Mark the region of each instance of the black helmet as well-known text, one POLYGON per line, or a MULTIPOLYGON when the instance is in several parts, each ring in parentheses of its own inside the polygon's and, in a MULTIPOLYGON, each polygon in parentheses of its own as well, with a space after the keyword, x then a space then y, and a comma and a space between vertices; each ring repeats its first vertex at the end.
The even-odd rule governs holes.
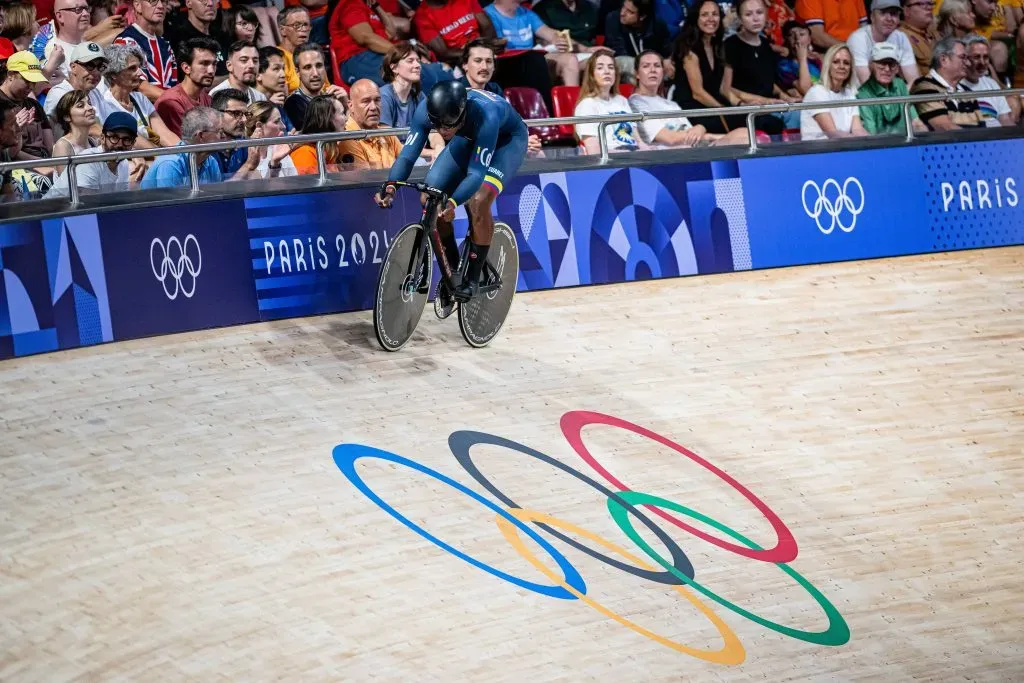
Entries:
POLYGON ((465 117, 467 98, 467 87, 459 80, 446 80, 438 83, 433 87, 427 97, 427 113, 432 126, 436 129, 443 128, 455 128, 460 127, 465 117))

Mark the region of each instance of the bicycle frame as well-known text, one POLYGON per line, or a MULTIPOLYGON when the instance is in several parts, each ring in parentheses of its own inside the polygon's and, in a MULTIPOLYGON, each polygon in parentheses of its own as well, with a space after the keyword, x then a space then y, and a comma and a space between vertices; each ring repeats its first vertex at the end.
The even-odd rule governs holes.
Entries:
POLYGON ((424 229, 417 237, 411 257, 408 273, 417 273, 422 266, 426 251, 423 241, 424 234, 430 240, 442 277, 449 288, 454 289, 452 278, 456 271, 448 261, 446 252, 437 225, 437 217, 439 210, 448 200, 447 194, 423 183, 414 183, 399 181, 390 181, 383 184, 381 191, 382 196, 386 187, 408 187, 416 190, 426 195, 427 199, 423 206, 421 219, 424 229))

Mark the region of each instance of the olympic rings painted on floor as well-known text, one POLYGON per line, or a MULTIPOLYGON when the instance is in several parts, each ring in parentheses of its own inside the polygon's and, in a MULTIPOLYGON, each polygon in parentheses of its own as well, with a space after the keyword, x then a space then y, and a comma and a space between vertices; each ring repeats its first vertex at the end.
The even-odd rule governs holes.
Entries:
POLYGON ((688 586, 739 615, 780 634, 809 643, 836 646, 850 641, 850 628, 833 604, 801 575, 787 565, 799 552, 792 532, 770 507, 727 473, 686 448, 650 430, 616 417, 590 411, 573 411, 563 415, 560 425, 566 438, 580 458, 620 491, 613 491, 563 462, 512 440, 482 432, 456 431, 449 438, 449 446, 457 461, 474 480, 506 506, 507 510, 449 477, 416 462, 393 453, 357 444, 340 444, 332 452, 337 466, 360 492, 408 528, 453 555, 511 584, 550 597, 571 600, 577 599, 628 628, 667 647, 713 663, 738 664, 746 657, 738 637, 721 618, 686 590, 688 586), (649 494, 632 491, 600 464, 583 444, 582 429, 591 423, 622 428, 669 447, 711 471, 750 501, 772 525, 778 539, 774 547, 766 549, 725 525, 683 505, 649 494), (403 465, 433 478, 466 495, 496 513, 498 526, 507 543, 555 585, 539 584, 509 574, 450 546, 408 519, 379 497, 356 473, 355 464, 359 458, 380 459, 403 465), (830 624, 824 632, 798 630, 766 619, 715 594, 694 579, 694 567, 677 543, 640 511, 642 507, 715 546, 750 559, 774 563, 804 588, 825 612, 830 624), (474 445, 494 445, 532 457, 561 470, 605 495, 608 512, 633 543, 666 571, 657 572, 655 566, 601 536, 541 512, 523 509, 484 475, 471 459, 470 450, 474 445), (714 624, 725 643, 720 651, 701 650, 677 643, 640 626, 591 599, 579 570, 527 523, 599 560, 634 576, 673 587, 714 624), (670 559, 661 556, 636 530, 630 517, 640 520, 667 547, 670 559), (562 577, 543 564, 518 532, 523 532, 555 560, 562 577), (703 522, 740 544, 723 539, 696 528, 666 510, 703 522), (556 527, 580 537, 628 560, 624 563, 557 531, 556 527))
POLYGON ((572 600, 576 598, 576 593, 586 594, 586 586, 582 577, 569 560, 538 534, 499 506, 454 480, 421 464, 398 455, 370 447, 356 444, 341 444, 333 450, 334 461, 347 478, 368 498, 403 524, 432 543, 461 559, 495 576, 515 585, 549 597, 572 600), (537 543, 555 560, 563 574, 561 585, 551 586, 531 582, 511 575, 466 554, 434 536, 401 514, 372 491, 355 470, 355 462, 361 458, 375 458, 400 464, 423 473, 465 494, 488 508, 526 534, 537 543))
MULTIPOLYGON (((715 626, 723 640, 723 647, 719 650, 702 650, 690 647, 659 635, 629 620, 586 595, 577 591, 541 562, 517 533, 516 528, 503 517, 496 517, 498 525, 509 544, 523 557, 553 582, 559 583, 583 602, 609 618, 652 640, 677 651, 711 663, 733 665, 741 663, 745 658, 744 647, 735 632, 716 614, 682 586, 672 586, 705 616, 715 626)), ((540 512, 522 509, 511 509, 510 514, 523 522, 533 522, 546 528, 558 527, 601 545, 642 568, 651 569, 651 565, 625 549, 585 529, 540 512)), ((609 498, 609 505, 615 499, 609 498)), ((627 509, 621 506, 616 509, 627 509)))
POLYGON ((587 425, 602 425, 620 428, 648 438, 677 452, 705 468, 727 483, 751 502, 764 516, 776 533, 778 541, 774 547, 766 550, 759 547, 745 547, 725 541, 688 524, 658 508, 649 508, 656 514, 680 528, 716 546, 748 558, 774 563, 789 562, 796 558, 798 551, 797 543, 792 533, 773 510, 759 498, 727 473, 683 446, 663 436, 645 428, 617 417, 591 411, 572 411, 561 416, 560 425, 564 436, 580 457, 608 482, 622 491, 630 491, 629 487, 618 479, 597 461, 583 443, 582 430, 587 425))
MULTIPOLYGON (((470 449, 476 445, 494 445, 524 454, 546 463, 580 480, 610 499, 616 499, 629 513, 637 518, 667 547, 672 557, 673 568, 691 579, 694 575, 692 564, 679 546, 670 536, 633 506, 618 498, 617 494, 588 476, 548 455, 506 438, 476 431, 456 431, 449 436, 449 447, 456 459, 466 472, 497 499, 513 510, 521 507, 483 475, 470 458, 470 449)), ((622 562, 596 551, 574 539, 539 522, 537 526, 556 538, 593 557, 622 571, 653 582, 679 586, 684 582, 674 573, 666 571, 660 572, 654 567, 645 569, 622 562)))
MULTIPOLYGON (((822 645, 833 646, 845 644, 850 638, 850 631, 843 617, 828 599, 801 575, 784 563, 775 564, 806 590, 823 609, 829 620, 828 630, 821 632, 814 632, 795 629, 761 617, 721 597, 678 571, 665 559, 660 556, 633 527, 626 510, 616 500, 609 498, 607 503, 609 511, 618 526, 650 557, 699 592, 738 614, 769 629, 798 640, 822 645)), ((639 492, 623 491, 620 497, 627 502, 667 508, 705 523, 756 550, 761 547, 738 532, 707 516, 670 500, 639 492)))

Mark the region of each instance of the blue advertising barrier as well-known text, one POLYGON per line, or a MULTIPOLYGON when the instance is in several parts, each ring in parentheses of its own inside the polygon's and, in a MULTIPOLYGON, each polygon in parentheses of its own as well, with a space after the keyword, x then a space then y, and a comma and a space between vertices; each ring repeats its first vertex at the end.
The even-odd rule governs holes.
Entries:
MULTIPOLYGON (((520 291, 1024 243, 1024 208, 1020 204, 1024 166, 1024 140, 985 142, 524 175, 509 181, 495 204, 495 216, 512 227, 520 245, 520 291)), ((391 211, 377 210, 366 187, 195 203, 0 225, 0 359, 105 342, 226 325, 370 308, 378 269, 391 239, 404 224, 418 219, 421 205, 413 193, 404 193, 391 211)), ((460 240, 468 229, 465 210, 459 208, 455 228, 460 240)))

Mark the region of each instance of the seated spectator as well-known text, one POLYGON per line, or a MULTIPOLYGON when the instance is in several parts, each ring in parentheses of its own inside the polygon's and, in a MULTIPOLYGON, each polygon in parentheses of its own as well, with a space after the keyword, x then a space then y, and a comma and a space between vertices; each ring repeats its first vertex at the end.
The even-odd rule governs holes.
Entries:
MULTIPOLYGON (((831 46, 824 56, 821 81, 810 89, 804 99, 805 103, 826 103, 856 100, 856 88, 854 84, 853 59, 850 49, 844 43, 831 46)), ((863 136, 868 134, 861 124, 857 106, 800 111, 801 140, 816 140, 863 136)))
MULTIPOLYGON (((542 41, 546 50, 545 58, 554 70, 558 79, 565 85, 575 86, 579 84, 580 65, 577 56, 572 53, 571 39, 546 25, 534 11, 522 7, 523 0, 496 0, 493 4, 487 6, 485 10, 499 37, 507 41, 505 46, 511 50, 534 50, 537 46, 537 39, 542 41)), ((511 86, 533 87, 544 95, 550 90, 551 83, 546 70, 540 82, 536 78, 538 69, 535 59, 525 60, 520 57, 506 57, 503 61, 503 66, 510 62, 502 71, 501 80, 511 86)), ((475 40, 468 42, 466 46, 480 43, 475 40)), ((528 53, 531 58, 536 56, 528 53)))
MULTIPOLYGON (((871 52, 870 77, 857 91, 856 99, 866 99, 900 97, 908 95, 907 85, 898 75, 900 71, 899 54, 895 46, 887 42, 879 42, 874 45, 871 52)), ((891 104, 860 106, 858 110, 862 125, 869 134, 878 135, 905 134, 906 130, 903 104, 895 103, 891 104)), ((919 120, 915 110, 910 108, 913 129, 924 132, 927 128, 919 120)))
MULTIPOLYGON (((88 40, 94 40, 93 35, 87 35, 91 28, 91 11, 87 0, 55 0, 54 9, 55 33, 43 50, 46 61, 57 67, 66 79, 69 74, 68 58, 75 46, 88 40)), ((124 17, 117 17, 115 22, 120 22, 118 33, 124 26, 124 17)), ((105 43, 109 45, 115 36, 111 36, 105 43)))
POLYGON ((854 58, 854 67, 857 81, 861 83, 866 82, 870 75, 869 65, 872 46, 880 42, 887 42, 895 46, 903 77, 906 82, 912 83, 920 76, 911 44, 906 35, 898 29, 901 13, 900 0, 874 0, 871 11, 870 24, 862 27, 852 33, 848 40, 848 46, 854 58))
POLYGON ((586 0, 542 0, 534 6, 534 10, 545 24, 560 32, 567 32, 572 43, 571 52, 590 52, 596 41, 599 20, 597 6, 586 0))
POLYGON ((309 14, 311 23, 311 29, 309 41, 325 46, 329 43, 329 32, 327 29, 327 14, 330 8, 330 4, 329 0, 285 0, 285 6, 300 5, 306 9, 309 14))
POLYGON ((368 3, 363 0, 340 0, 328 16, 328 25, 331 47, 340 64, 340 72, 346 85, 367 77, 379 85, 383 84, 380 75, 383 59, 397 35, 394 25, 394 15, 398 13, 398 0, 384 0, 368 3))
MULTIPOLYGON (((578 101, 574 111, 574 116, 584 116, 632 113, 629 103, 619 92, 619 75, 616 61, 610 51, 598 51, 587 61, 578 101)), ((647 145, 638 138, 635 123, 625 122, 607 125, 605 129, 607 145, 610 152, 646 149, 647 145)), ((587 154, 600 154, 600 144, 598 139, 599 123, 576 124, 576 132, 587 154)))
MULTIPOLYGON (((774 81, 778 68, 778 56, 761 35, 765 20, 765 8, 763 0, 740 0, 737 9, 740 22, 740 31, 724 41, 725 66, 720 90, 732 105, 757 105, 800 101, 783 91, 774 81)), ((756 119, 758 129, 769 134, 780 134, 783 129, 794 127, 799 117, 795 112, 784 115, 763 115, 756 119)))
MULTIPOLYGON (((692 12, 688 14, 676 44, 675 62, 682 68, 677 68, 674 84, 674 100, 684 109, 721 108, 731 104, 728 98, 722 93, 721 86, 725 65, 723 54, 724 18, 723 10, 716 0, 697 0, 692 12)), ((699 120, 710 133, 724 134, 745 126, 745 117, 738 115, 705 117, 699 120)))
POLYGON ((421 66, 419 57, 411 43, 407 41, 402 41, 393 45, 386 55, 382 65, 382 78, 386 84, 380 89, 381 101, 380 121, 385 126, 401 128, 407 127, 417 106, 426 99, 420 88, 421 66))
POLYGON ((14 53, 7 61, 7 72, 0 87, 0 101, 9 101, 17 105, 17 125, 22 134, 20 149, 13 156, 13 160, 27 160, 47 158, 51 156, 54 142, 52 127, 41 105, 31 96, 34 84, 47 82, 38 59, 28 51, 14 53))
POLYGON ((495 70, 495 56, 494 51, 489 42, 482 39, 477 39, 467 44, 463 54, 461 68, 463 75, 459 80, 470 88, 485 90, 501 97, 505 96, 503 90, 492 78, 495 70))
POLYGON ((143 69, 145 62, 145 56, 142 50, 136 46, 113 44, 104 51, 108 64, 104 75, 107 87, 101 98, 97 111, 98 118, 104 122, 113 112, 124 112, 136 118, 138 129, 142 134, 137 136, 136 149, 145 149, 160 146, 173 146, 180 142, 178 135, 173 132, 157 112, 156 108, 140 90, 141 86, 145 79, 143 69))
MULTIPOLYGON (((210 37, 193 37, 184 42, 178 56, 180 61, 183 80, 177 85, 164 92, 155 102, 155 110, 171 132, 181 138, 182 122, 186 113, 196 107, 209 107, 212 101, 208 91, 213 83, 217 71, 219 44, 210 37)), ((194 4, 206 0, 192 0, 194 4)))
MULTIPOLYGON (((933 46, 933 55, 932 68, 928 75, 919 79, 912 86, 910 91, 911 95, 943 95, 955 92, 959 82, 966 74, 966 51, 962 40, 953 36, 946 36, 933 46)), ((977 100, 938 100, 915 104, 918 114, 922 122, 932 131, 945 131, 966 128, 977 128, 985 126, 977 100)), ((956 0, 945 0, 947 4, 956 0)))
MULTIPOLYGON (((389 169, 400 153, 403 145, 396 135, 353 140, 345 140, 338 143, 338 157, 342 163, 353 164, 356 168, 369 169, 389 169)), ((350 95, 350 114, 344 129, 349 131, 368 130, 375 130, 382 127, 380 122, 381 100, 380 91, 375 83, 367 79, 361 79, 352 85, 350 95)))
MULTIPOLYGON (((694 126, 685 116, 673 119, 656 119, 640 122, 639 127, 642 140, 648 144, 666 147, 685 147, 706 146, 718 144, 746 144, 748 140, 746 128, 739 128, 726 135, 718 135, 707 132, 705 126, 699 124, 694 126)), ((637 88, 628 101, 633 111, 640 113, 657 113, 680 110, 679 105, 661 96, 659 92, 664 80, 664 69, 660 53, 654 50, 647 50, 637 56, 634 71, 637 75, 637 88)))
MULTIPOLYGON (((345 104, 342 100, 326 95, 320 95, 313 98, 309 103, 300 133, 304 135, 345 131, 348 116, 345 104)), ((298 174, 318 174, 315 144, 307 144, 294 149, 290 155, 298 174)), ((339 161, 338 144, 328 144, 324 146, 325 166, 332 167, 339 161)))
POLYGON ((163 35, 166 16, 166 7, 164 2, 147 0, 133 0, 134 22, 120 33, 113 43, 138 47, 145 57, 143 72, 146 80, 140 87, 140 91, 151 101, 155 101, 163 92, 177 84, 177 62, 171 44, 163 35))
POLYGON ((39 30, 36 18, 36 9, 32 4, 24 3, 5 4, 3 25, 0 29, 0 36, 11 41, 16 51, 29 50, 39 30))
MULTIPOLYGON (((191 109, 185 114, 181 124, 182 144, 190 145, 220 142, 224 140, 221 115, 210 107, 199 106, 191 109)), ((141 188, 145 189, 189 186, 189 168, 188 153, 158 156, 142 180, 141 188)), ((195 154, 199 172, 198 183, 203 184, 219 183, 225 180, 215 155, 209 151, 195 154)), ((253 151, 246 163, 230 180, 241 180, 253 177, 260 177, 258 172, 259 155, 253 151)))
MULTIPOLYGON (((976 91, 999 90, 1002 88, 997 81, 989 76, 990 68, 989 41, 979 35, 969 35, 964 42, 968 60, 965 65, 965 75, 956 86, 959 91, 976 91)), ((1005 96, 979 96, 978 103, 985 125, 992 127, 997 126, 1011 126, 1016 124, 1019 117, 1019 108, 1015 111, 1005 96)))
POLYGON ((945 0, 941 4, 939 9, 937 25, 938 32, 941 37, 952 36, 958 38, 963 38, 975 31, 975 18, 969 0, 945 0))
POLYGON ((934 13, 935 3, 931 0, 906 0, 903 6, 904 18, 900 25, 900 29, 907 37, 912 47, 919 73, 926 73, 930 68, 932 53, 932 47, 938 40, 940 36, 935 26, 935 18, 934 13))
POLYGON ((289 119, 293 122, 305 120, 306 108, 313 97, 323 94, 342 99, 347 99, 348 95, 340 86, 329 84, 327 77, 322 48, 314 43, 306 43, 295 50, 294 57, 300 80, 300 87, 296 90, 286 99, 284 107, 289 119))
MULTIPOLYGON (((464 46, 473 39, 482 38, 495 39, 495 33, 493 25, 476 0, 424 0, 417 8, 413 21, 415 30, 420 41, 427 45, 440 61, 453 66, 458 64, 464 46)), ((495 40, 495 46, 504 47, 505 39, 495 40)))
POLYGON ((223 11, 221 21, 221 34, 229 45, 239 42, 248 43, 255 47, 261 44, 261 30, 260 21, 254 9, 247 5, 237 4, 223 11))
POLYGON ((789 57, 780 59, 776 77, 780 87, 794 97, 803 97, 813 84, 820 82, 822 61, 811 42, 809 29, 802 22, 790 21, 782 28, 789 57))
MULTIPOLYGON (((131 181, 129 161, 124 159, 117 161, 95 162, 75 166, 75 179, 77 188, 82 193, 124 190, 128 189, 131 181)), ((113 152, 123 152, 133 148, 138 131, 136 120, 131 115, 121 112, 113 112, 103 123, 99 146, 84 149, 78 153, 82 156, 113 152)), ((45 198, 64 197, 69 195, 69 174, 64 173, 55 181, 45 198)))
MULTIPOLYGON (((247 109, 249 102, 245 92, 232 88, 228 88, 219 91, 212 98, 212 106, 221 116, 221 125, 225 140, 244 140, 247 109)), ((219 164, 222 175, 226 178, 230 177, 244 166, 250 154, 249 148, 237 148, 219 151, 213 155, 219 164)))
POLYGON ((249 102, 262 101, 266 97, 256 87, 259 64, 259 53, 252 43, 237 41, 229 47, 227 62, 228 78, 209 90, 211 97, 222 90, 231 89, 239 90, 247 95, 249 102))
MULTIPOLYGON (((22 132, 17 122, 17 113, 23 109, 21 105, 11 100, 0 98, 0 163, 6 163, 15 160, 12 150, 16 150, 20 144, 22 136, 22 132)), ((18 185, 13 178, 13 170, 0 171, 0 196, 6 199, 20 199, 18 185)))
POLYGON ((617 12, 610 12, 605 21, 605 46, 613 50, 624 80, 634 81, 636 58, 646 50, 654 50, 666 58, 669 53, 669 42, 667 30, 653 13, 653 0, 623 0, 621 7, 617 12))
POLYGON ((776 52, 781 57, 789 56, 788 50, 785 49, 786 43, 784 36, 784 27, 788 22, 796 20, 796 14, 790 6, 791 0, 766 0, 766 17, 764 34, 776 52))
MULTIPOLYGON (((247 109, 246 124, 246 135, 251 139, 258 139, 284 137, 288 130, 285 126, 278 107, 266 100, 250 104, 247 109)), ((258 170, 262 178, 295 176, 297 172, 290 156, 291 148, 287 143, 266 147, 256 148, 260 160, 258 170)))
POLYGON ((860 25, 869 23, 864 0, 797 0, 795 7, 796 18, 810 27, 812 44, 823 51, 836 44, 845 42, 860 25))
POLYGON ((168 20, 165 34, 176 54, 179 63, 185 62, 189 51, 182 53, 183 45, 195 40, 206 39, 219 47, 214 52, 215 76, 226 76, 227 72, 222 53, 223 47, 223 38, 220 32, 220 27, 216 24, 217 4, 214 0, 185 0, 188 11, 184 18, 179 20, 175 17, 168 20))
POLYGON ((1014 38, 1013 34, 1009 31, 1006 13, 998 0, 970 0, 970 5, 974 18, 974 27, 973 32, 990 40, 990 59, 996 74, 1005 74, 1009 68, 1009 51, 1006 43, 1001 41, 1014 38))
POLYGON ((311 29, 311 23, 308 11, 301 7, 287 7, 278 15, 278 27, 281 37, 281 42, 277 47, 281 50, 284 61, 287 90, 286 94, 298 89, 300 84, 298 74, 295 68, 293 53, 301 45, 308 43, 311 29))
MULTIPOLYGON (((66 157, 73 156, 97 145, 97 141, 90 136, 90 132, 97 123, 96 109, 89 99, 89 93, 83 90, 74 90, 64 94, 54 107, 52 118, 67 133, 53 144, 53 157, 66 157)), ((65 167, 55 167, 55 173, 59 175, 65 167)))
POLYGON ((98 44, 91 42, 84 42, 74 47, 70 55, 69 74, 67 78, 51 88, 47 94, 44 104, 44 110, 47 116, 52 116, 56 106, 63 95, 73 90, 81 90, 87 92, 92 106, 98 110, 102 99, 102 91, 97 89, 102 79, 108 63, 103 51, 98 44))
POLYGON ((276 47, 268 46, 259 49, 259 62, 256 88, 265 98, 279 109, 286 132, 294 130, 295 126, 285 112, 284 106, 287 96, 287 88, 283 52, 276 47))

